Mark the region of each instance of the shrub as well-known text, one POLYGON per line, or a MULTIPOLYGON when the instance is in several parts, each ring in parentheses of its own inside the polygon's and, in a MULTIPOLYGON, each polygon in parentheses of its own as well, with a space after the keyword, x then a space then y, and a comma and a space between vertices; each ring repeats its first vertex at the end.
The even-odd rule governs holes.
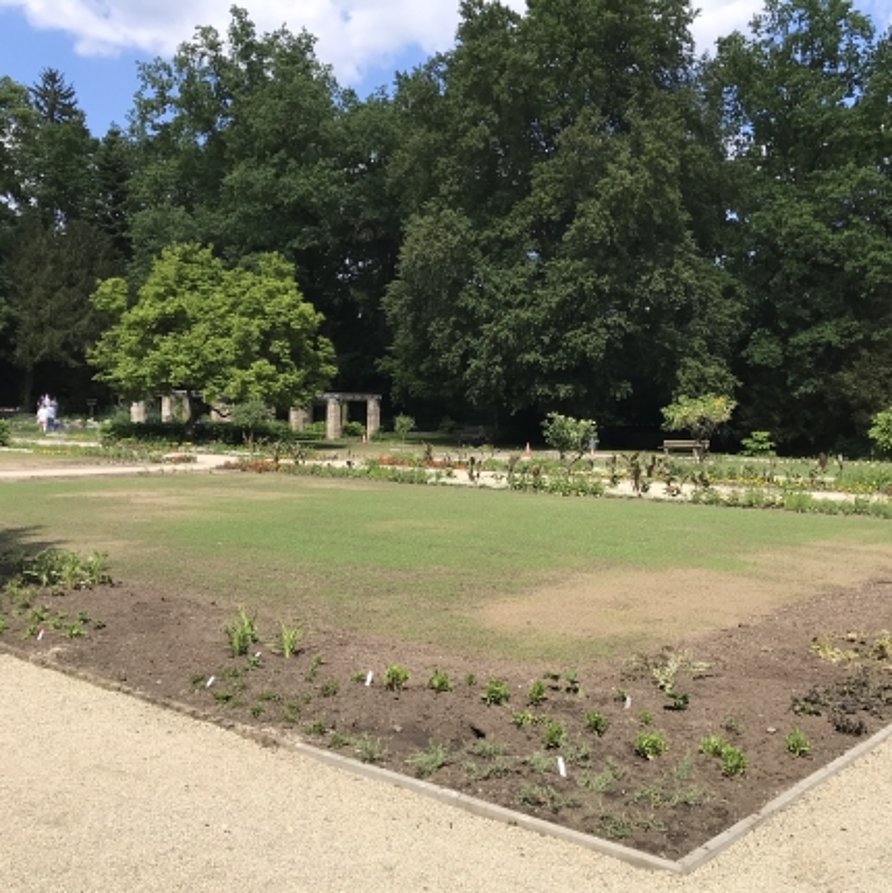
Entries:
POLYGON ((640 731, 636 737, 634 748, 636 754, 648 760, 651 760, 664 753, 667 747, 665 739, 661 733, 657 732, 650 732, 640 731))
POLYGON ((747 456, 768 456, 773 455, 776 445, 772 439, 770 431, 752 431, 748 437, 742 439, 741 443, 743 454, 747 456))
POLYGON ((438 693, 448 692, 453 688, 447 672, 436 668, 433 671, 428 683, 428 688, 438 693))
POLYGON ((393 429, 398 438, 403 441, 406 439, 410 431, 414 430, 416 423, 413 417, 404 414, 400 414, 395 417, 393 424, 393 429))
POLYGON ((794 728, 785 737, 785 746, 787 751, 794 756, 799 757, 804 757, 810 754, 812 747, 810 741, 798 728, 794 728))
POLYGON ((578 419, 551 411, 542 423, 543 435, 548 446, 558 451, 561 459, 568 453, 576 453, 580 455, 587 449, 589 444, 597 435, 597 425, 595 421, 590 419, 578 419))
POLYGON ((365 427, 361 422, 355 421, 348 421, 343 426, 342 432, 345 437, 362 437, 365 433, 365 427))
POLYGON ((11 438, 11 434, 9 424, 6 420, 0 419, 0 447, 10 446, 11 438))
POLYGON ((708 394, 698 397, 680 396, 672 403, 662 409, 664 420, 663 429, 671 431, 687 430, 698 441, 708 442, 719 425, 729 420, 736 405, 735 401, 728 396, 716 394, 708 394))
POLYGON ((390 664, 385 671, 385 682, 386 688, 392 691, 399 691, 404 689, 410 677, 409 671, 404 667, 398 664, 390 664))
POLYGON ((481 699, 488 705, 500 705, 509 701, 510 697, 507 684, 503 679, 490 679, 486 685, 484 691, 481 695, 481 699))
POLYGON ((595 733, 598 737, 602 737, 608 728, 608 722, 604 716, 599 712, 595 711, 588 711, 584 717, 584 723, 587 730, 595 733))
POLYGON ((868 430, 868 435, 876 448, 880 453, 892 455, 892 407, 889 408, 874 415, 872 419, 872 427, 868 430))

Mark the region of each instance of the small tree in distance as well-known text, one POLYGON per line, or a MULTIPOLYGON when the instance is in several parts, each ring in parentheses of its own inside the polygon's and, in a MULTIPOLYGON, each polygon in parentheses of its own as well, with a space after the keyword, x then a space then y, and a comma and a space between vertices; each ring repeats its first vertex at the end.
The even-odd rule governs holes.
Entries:
POLYGON ((672 403, 662 409, 664 420, 663 429, 669 431, 688 431, 694 439, 703 445, 696 452, 700 459, 708 448, 710 439, 719 426, 729 420, 736 405, 735 401, 727 395, 707 394, 699 397, 681 396, 672 403))
POLYGON ((872 426, 867 433, 875 447, 881 454, 892 455, 892 405, 885 410, 877 413, 872 418, 872 426))
POLYGON ((548 446, 558 451, 560 458, 564 459, 568 453, 576 453, 574 460, 579 458, 588 448, 590 443, 597 435, 597 425, 595 421, 590 419, 577 419, 554 412, 550 412, 542 423, 542 428, 545 441, 548 446))

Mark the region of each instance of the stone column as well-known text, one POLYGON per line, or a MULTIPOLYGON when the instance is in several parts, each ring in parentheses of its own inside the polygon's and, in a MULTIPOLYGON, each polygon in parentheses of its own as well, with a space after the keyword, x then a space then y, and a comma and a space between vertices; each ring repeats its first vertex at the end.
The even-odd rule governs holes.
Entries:
POLYGON ((136 424, 144 424, 146 421, 146 406, 145 401, 136 401, 131 403, 130 410, 130 422, 136 424))
POLYGON ((309 413, 307 409, 295 406, 289 409, 289 424, 292 431, 296 432, 300 432, 304 430, 309 421, 309 413))
POLYGON ((376 435, 381 428, 380 413, 380 398, 374 397, 367 400, 367 436, 370 441, 376 435))
POLYGON ((340 404, 339 398, 329 397, 326 402, 326 439, 331 441, 340 439, 342 432, 340 404))
POLYGON ((165 395, 161 397, 161 422, 170 422, 174 420, 173 403, 173 399, 171 395, 165 395))

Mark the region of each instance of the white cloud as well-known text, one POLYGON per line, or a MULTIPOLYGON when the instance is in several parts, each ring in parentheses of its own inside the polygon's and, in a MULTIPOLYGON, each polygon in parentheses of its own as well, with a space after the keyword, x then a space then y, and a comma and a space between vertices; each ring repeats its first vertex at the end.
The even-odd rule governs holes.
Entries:
MULTIPOLYGON (((317 51, 320 59, 331 64, 340 82, 354 85, 361 80, 364 70, 392 65, 401 51, 419 46, 425 55, 451 47, 458 18, 458 0, 246 0, 240 1, 260 31, 270 31, 284 24, 294 31, 305 27, 318 38, 317 51)), ((213 25, 225 33, 232 0, 0 0, 0 7, 19 7, 31 25, 39 29, 59 29, 71 35, 77 52, 83 55, 114 55, 124 50, 148 56, 172 54, 179 43, 190 38, 196 25, 213 25)), ((701 11, 693 27, 699 51, 711 49, 716 37, 744 27, 761 6, 761 0, 693 0, 701 11)), ((883 28, 892 18, 888 0, 861 0, 858 6, 873 13, 878 25, 883 28)), ((523 11, 525 0, 507 0, 507 5, 523 11)))

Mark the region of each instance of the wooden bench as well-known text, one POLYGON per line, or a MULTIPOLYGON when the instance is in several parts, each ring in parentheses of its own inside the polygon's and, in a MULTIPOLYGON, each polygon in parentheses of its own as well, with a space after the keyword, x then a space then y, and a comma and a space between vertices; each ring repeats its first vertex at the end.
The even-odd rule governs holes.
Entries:
POLYGON ((708 447, 708 443, 700 440, 672 439, 665 439, 662 444, 663 453, 667 454, 673 451, 687 451, 699 457, 705 453, 708 447))

